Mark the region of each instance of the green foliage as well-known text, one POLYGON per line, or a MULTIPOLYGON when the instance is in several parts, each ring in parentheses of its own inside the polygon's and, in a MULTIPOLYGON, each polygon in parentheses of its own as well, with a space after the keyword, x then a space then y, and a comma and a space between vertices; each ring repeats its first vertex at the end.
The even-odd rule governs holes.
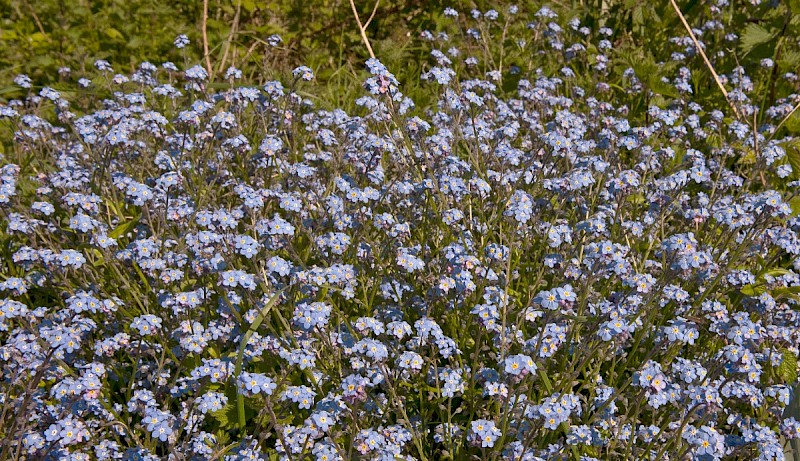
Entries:
POLYGON ((774 32, 766 29, 764 27, 757 24, 752 23, 747 25, 740 39, 740 48, 745 55, 749 53, 758 46, 770 42, 774 36, 774 32))
MULTIPOLYGON (((60 66, 66 66, 80 76, 97 59, 108 59, 116 71, 128 73, 138 62, 147 61, 157 64, 170 60, 180 64, 203 62, 203 0, 178 0, 166 2, 155 0, 0 0, 0 98, 17 97, 18 90, 10 83, 14 76, 24 73, 30 76, 38 86, 49 85, 58 88, 60 66), (177 34, 187 34, 192 44, 183 50, 175 50, 172 44, 177 34)), ((367 57, 347 0, 257 2, 253 0, 209 0, 206 28, 210 58, 215 76, 221 80, 228 66, 233 65, 243 70, 246 78, 260 80, 303 64, 314 68, 320 79, 341 79, 342 71, 367 57), (270 49, 265 39, 273 34, 280 34, 285 42, 277 50, 270 49)), ((424 26, 431 26, 433 17, 451 2, 438 1, 402 0, 395 2, 380 2, 367 31, 379 49, 400 62, 411 56, 403 45, 424 26)), ((364 21, 370 17, 376 2, 360 0, 356 2, 364 21)))
POLYGON ((784 348, 780 350, 783 356, 783 360, 776 370, 778 376, 782 378, 786 384, 793 384, 797 379, 797 372, 798 358, 791 350, 784 348))
MULTIPOLYGON (((788 163, 791 165, 793 172, 793 176, 797 179, 800 175, 800 149, 798 149, 797 143, 783 143, 786 150, 788 163)), ((786 127, 793 130, 793 127, 789 127, 788 122, 786 127)))
POLYGON ((148 59, 158 62, 168 56, 174 34, 188 31, 199 18, 198 2, 188 1, 163 2, 156 0, 102 0, 98 1, 78 0, 57 1, 53 0, 1 0, 0 5, 0 62, 0 81, 4 87, 14 75, 27 72, 36 82, 53 83, 59 79, 57 71, 60 66, 68 66, 80 73, 96 59, 109 59, 125 70, 137 62, 148 59))
POLYGON ((116 239, 127 234, 129 232, 133 230, 138 223, 141 215, 139 214, 132 219, 121 224, 109 233, 109 237, 116 239))
POLYGON ((212 417, 219 423, 221 429, 229 429, 234 427, 237 421, 237 409, 235 405, 229 403, 219 410, 211 413, 212 417))
MULTIPOLYGON (((155 0, 0 0, 0 100, 20 97, 24 93, 10 81, 18 74, 29 74, 37 88, 46 85, 65 90, 66 80, 81 77, 96 59, 107 59, 116 71, 128 73, 138 62, 149 61, 157 65, 170 60, 182 65, 205 63, 203 40, 203 0, 179 0, 168 2, 155 0), (192 43, 180 51, 172 45, 175 35, 187 34, 192 43), (57 73, 63 65, 73 70, 71 78, 57 73)), ((368 57, 347 0, 298 1, 208 0, 208 19, 205 24, 213 81, 223 82, 226 69, 232 64, 243 71, 245 80, 256 84, 286 75, 297 65, 311 66, 324 90, 310 95, 319 106, 352 109, 353 95, 359 92, 363 62, 368 57), (265 41, 271 34, 279 34, 284 42, 275 49, 265 41)), ((562 15, 580 17, 583 25, 611 28, 614 53, 631 66, 648 91, 630 109, 632 115, 641 115, 651 105, 664 107, 679 96, 673 85, 662 80, 676 69, 664 64, 670 62, 671 38, 688 36, 670 2, 645 2, 638 0, 590 0, 556 7, 562 15)), ((786 81, 778 76, 800 67, 800 48, 794 38, 800 35, 800 0, 759 5, 754 16, 752 8, 737 8, 735 2, 723 10, 724 24, 700 37, 705 49, 725 49, 731 52, 709 57, 718 75, 729 74, 738 66, 743 66, 749 74, 760 73, 758 93, 764 95, 763 108, 775 103, 775 94, 787 94, 786 81), (761 68, 761 59, 773 59, 774 68, 761 68), (732 43, 729 34, 739 36, 732 43)), ((469 15, 470 9, 504 8, 487 1, 423 0, 376 1, 356 0, 356 5, 377 55, 402 81, 404 92, 424 107, 432 96, 419 89, 418 76, 432 66, 429 55, 413 40, 424 30, 449 33, 442 11, 451 6, 469 15)), ((476 44, 473 51, 490 59, 488 71, 515 66, 529 72, 540 64, 528 46, 516 46, 516 37, 525 36, 523 20, 503 32, 501 23, 493 30, 482 31, 498 39, 485 44, 476 44)), ((693 46, 685 47, 692 70, 694 101, 720 109, 728 104, 693 46)), ((699 26, 715 3, 703 0, 678 1, 680 9, 692 26, 699 26)), ((588 41, 586 58, 569 63, 576 75, 586 75, 599 51, 588 41)), ((800 114, 795 114, 784 126, 789 132, 800 133, 800 114)), ((505 92, 517 87, 514 77, 501 82, 505 92)), ((540 6, 528 5, 525 13, 530 21, 540 6)), ((625 83, 621 80, 613 90, 622 92, 625 83)), ((553 74, 561 69, 542 68, 553 74)))

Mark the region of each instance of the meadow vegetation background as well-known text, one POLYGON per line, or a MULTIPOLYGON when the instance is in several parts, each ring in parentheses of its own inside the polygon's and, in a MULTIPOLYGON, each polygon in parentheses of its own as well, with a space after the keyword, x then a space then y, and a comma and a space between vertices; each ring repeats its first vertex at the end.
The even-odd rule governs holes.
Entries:
MULTIPOLYGON (((130 71, 143 61, 205 62, 202 37, 204 2, 187 0, 165 2, 154 0, 1 0, 0 11, 0 98, 7 99, 21 95, 21 89, 10 82, 15 75, 26 74, 39 86, 47 84, 57 89, 67 89, 68 85, 59 85, 59 69, 66 67, 77 73, 88 70, 96 59, 107 59, 121 71, 130 71), (171 43, 176 33, 188 35, 192 45, 178 52, 171 43)), ((315 96, 346 110, 360 88, 364 60, 368 58, 347 0, 292 1, 208 0, 206 30, 209 57, 217 82, 224 82, 225 69, 231 64, 242 70, 246 81, 258 85, 303 64, 314 69, 317 81, 329 90, 315 96), (276 50, 267 43, 267 37, 278 33, 284 41, 276 50)), ((772 75, 764 83, 764 108, 773 103, 782 83, 779 74, 794 71, 800 66, 800 52, 797 48, 799 6, 797 0, 762 2, 755 10, 749 2, 731 2, 723 8, 723 26, 703 35, 703 43, 712 50, 731 50, 713 60, 717 73, 726 73, 738 65, 751 69, 767 57, 777 63, 767 71, 772 75), (739 39, 727 42, 725 35, 734 33, 739 39)), ((648 76, 648 87, 667 97, 675 95, 660 79, 676 65, 670 62, 670 38, 683 28, 670 3, 629 0, 599 0, 545 3, 564 19, 579 18, 583 25, 613 29, 614 53, 648 76)), ((446 6, 466 11, 476 8, 480 11, 503 7, 490 1, 468 2, 437 0, 385 0, 376 2, 355 1, 363 19, 373 17, 366 30, 380 59, 397 74, 411 96, 427 96, 413 90, 426 66, 426 49, 418 40, 421 30, 444 30, 446 6)), ((710 19, 705 1, 679 1, 681 9, 695 28, 710 19)), ((705 67, 698 65, 692 78, 702 84, 695 97, 719 99, 723 96, 713 89, 713 80, 705 67)), ((504 38, 506 47, 525 32, 524 21, 514 23, 504 38)), ((516 56, 506 61, 507 68, 529 64, 525 56, 516 56)), ((540 4, 519 5, 530 11, 540 4)))

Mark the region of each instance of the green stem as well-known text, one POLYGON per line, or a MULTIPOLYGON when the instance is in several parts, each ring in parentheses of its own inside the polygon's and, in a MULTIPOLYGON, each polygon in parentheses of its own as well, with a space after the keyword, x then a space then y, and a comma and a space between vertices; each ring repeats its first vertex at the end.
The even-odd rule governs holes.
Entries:
POLYGON ((252 335, 262 323, 266 316, 277 302, 285 289, 284 288, 273 295, 259 313, 254 321, 245 332, 242 336, 237 356, 235 367, 234 385, 237 389, 237 409, 239 428, 242 433, 244 433, 246 421, 245 418, 244 394, 238 390, 238 379, 242 372, 244 352, 247 344, 252 335))

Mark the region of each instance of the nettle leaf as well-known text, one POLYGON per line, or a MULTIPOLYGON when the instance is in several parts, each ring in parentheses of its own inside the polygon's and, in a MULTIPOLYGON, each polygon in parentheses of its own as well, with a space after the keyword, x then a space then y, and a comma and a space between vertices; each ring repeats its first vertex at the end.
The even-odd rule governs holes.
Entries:
MULTIPOLYGON (((800 110, 792 114, 786 121, 784 125, 790 132, 795 133, 800 133, 800 110)), ((796 150, 795 143, 787 143, 796 150)))
POLYGON ((792 178, 796 179, 800 178, 800 150, 794 146, 790 144, 784 144, 786 152, 786 157, 793 170, 792 174, 792 178))
POLYGON ((782 347, 781 352, 783 356, 783 360, 776 370, 777 375, 783 379, 785 383, 790 384, 794 383, 798 377, 797 373, 798 357, 790 350, 782 347))
MULTIPOLYGON (((237 406, 237 391, 236 386, 226 386, 225 390, 225 394, 228 398, 228 403, 221 409, 215 412, 210 413, 215 420, 220 423, 220 429, 232 429, 236 427, 238 423, 239 413, 237 406)), ((254 406, 255 402, 253 398, 245 398, 244 411, 246 421, 250 420, 256 416, 258 412, 254 406)))
POLYGON ((722 147, 722 138, 719 134, 715 133, 711 133, 706 140, 709 146, 714 148, 718 148, 722 147))
POLYGON ((800 51, 796 50, 788 50, 781 53, 781 57, 777 61, 779 66, 788 70, 793 70, 800 66, 800 51))
POLYGON ((795 217, 800 215, 800 196, 796 197, 793 197, 789 202, 790 207, 792 211, 791 217, 795 217))
POLYGON ((237 419, 237 410, 235 404, 229 403, 221 409, 217 411, 211 413, 212 417, 220 424, 220 428, 225 429, 233 428, 236 423, 237 419))
POLYGON ((773 38, 774 34, 765 28, 757 24, 751 23, 745 29, 740 38, 740 49, 746 54, 750 53, 755 47, 768 42, 773 38))
POLYGON ((740 157, 737 163, 741 165, 751 165, 755 164, 757 159, 755 151, 751 149, 749 149, 746 153, 746 154, 740 157))
POLYGON ((679 94, 676 88, 672 84, 662 81, 660 76, 654 75, 651 74, 647 79, 648 86, 654 93, 673 98, 677 98, 679 94))

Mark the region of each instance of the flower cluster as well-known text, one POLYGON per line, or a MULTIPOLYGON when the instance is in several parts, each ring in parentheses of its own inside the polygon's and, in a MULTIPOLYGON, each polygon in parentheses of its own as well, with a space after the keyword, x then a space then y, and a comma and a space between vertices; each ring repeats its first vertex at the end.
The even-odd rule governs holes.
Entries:
MULTIPOLYGON (((34 90, 24 76, 16 80, 29 94, 0 107, 0 124, 10 135, 0 169, 0 201, 4 262, 0 284, 0 358, 5 442, 0 458, 34 459, 349 460, 444 459, 579 460, 614 459, 784 459, 782 440, 800 438, 800 414, 793 414, 800 328, 800 219, 798 215, 797 142, 782 125, 798 98, 782 95, 764 109, 743 68, 722 74, 737 110, 697 103, 686 36, 664 45, 673 50, 671 73, 657 83, 621 59, 612 45, 613 31, 575 17, 564 21, 549 7, 532 12, 506 69, 492 59, 522 12, 515 7, 500 11, 445 12, 448 30, 421 34, 431 56, 420 81, 430 100, 417 106, 396 76, 377 59, 367 60, 364 90, 353 112, 319 109, 305 96, 314 92, 314 70, 299 66, 286 81, 239 87, 240 71, 229 69, 230 88, 213 93, 204 67, 142 64, 130 75, 115 74, 109 62, 96 64, 107 99, 74 100, 53 89, 34 90)), ((770 71, 766 76, 798 89, 796 78, 770 71)), ((174 46, 188 46, 188 38, 179 35, 174 46)))

